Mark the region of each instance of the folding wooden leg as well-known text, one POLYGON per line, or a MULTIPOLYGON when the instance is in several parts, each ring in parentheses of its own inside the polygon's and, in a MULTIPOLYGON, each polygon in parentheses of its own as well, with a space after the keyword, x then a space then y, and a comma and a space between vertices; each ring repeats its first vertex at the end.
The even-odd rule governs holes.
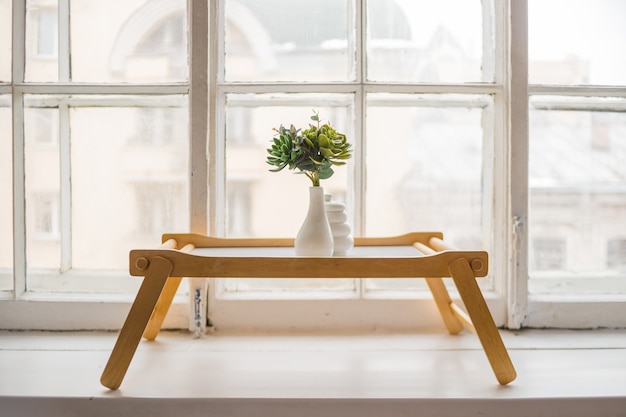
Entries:
POLYGON ((516 378, 516 372, 483 296, 477 283, 473 272, 467 259, 459 258, 449 263, 449 270, 461 297, 478 337, 499 383, 503 385, 508 384, 516 378))
MULTIPOLYGON (((175 296, 178 288, 182 280, 182 277, 169 277, 163 289, 145 330, 143 336, 148 340, 155 340, 162 326, 164 320, 175 296)), ((195 248, 193 244, 189 244, 180 249, 180 252, 189 253, 195 248)))
MULTIPOLYGON (((463 323, 456 317, 451 308, 452 306, 452 301, 446 288, 442 278, 425 278, 427 284, 435 302, 444 323, 447 329, 450 334, 457 334, 463 330, 463 323)), ((416 242, 413 246, 421 252, 427 255, 435 254, 436 251, 422 243, 416 242)))
POLYGON ((155 257, 148 268, 144 279, 119 335, 100 380, 102 385, 113 390, 118 389, 126 373, 149 320, 171 272, 173 267, 172 263, 163 257, 155 257))
POLYGON ((151 341, 155 340, 160 330, 167 313, 182 279, 181 277, 169 277, 167 280, 144 332, 143 337, 151 341))
POLYGON ((451 309, 452 301, 446 288, 442 278, 426 278, 427 284, 432 294, 440 314, 449 333, 453 335, 457 334, 463 330, 463 324, 453 313, 451 309))

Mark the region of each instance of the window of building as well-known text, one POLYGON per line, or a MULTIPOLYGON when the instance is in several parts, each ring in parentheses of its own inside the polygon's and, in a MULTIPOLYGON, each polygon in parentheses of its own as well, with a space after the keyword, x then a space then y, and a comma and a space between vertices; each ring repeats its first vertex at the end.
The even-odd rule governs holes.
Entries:
POLYGON ((57 10, 52 8, 42 8, 37 11, 37 23, 36 27, 37 33, 37 44, 36 48, 38 56, 45 58, 50 57, 55 59, 57 55, 58 35, 58 29, 57 10))
POLYGON ((546 270, 558 270, 563 269, 566 262, 567 249, 565 240, 553 238, 538 238, 532 243, 531 268, 535 270, 545 271, 546 270))
POLYGON ((607 250, 607 261, 606 261, 608 269, 622 270, 626 269, 626 239, 612 239, 608 241, 607 250))
POLYGON ((59 222, 60 215, 59 210, 59 202, 56 194, 47 194, 46 193, 34 195, 31 200, 33 207, 33 236, 37 239, 58 239, 60 231, 59 222))

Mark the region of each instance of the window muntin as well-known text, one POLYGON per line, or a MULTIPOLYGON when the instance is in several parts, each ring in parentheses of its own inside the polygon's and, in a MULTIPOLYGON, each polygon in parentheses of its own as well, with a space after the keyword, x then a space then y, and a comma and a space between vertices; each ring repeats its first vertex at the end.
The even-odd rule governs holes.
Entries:
POLYGON ((10 99, 8 95, 0 95, 0 197, 0 229, 2 232, 0 234, 0 291, 13 290, 13 236, 12 232, 13 228, 13 190, 12 181, 13 175, 12 171, 13 163, 11 120, 11 114, 10 99))
POLYGON ((626 55, 623 51, 626 32, 622 19, 626 14, 626 3, 619 0, 579 0, 575 1, 561 0, 546 1, 540 0, 528 0, 529 18, 529 84, 588 85, 626 85, 626 55))

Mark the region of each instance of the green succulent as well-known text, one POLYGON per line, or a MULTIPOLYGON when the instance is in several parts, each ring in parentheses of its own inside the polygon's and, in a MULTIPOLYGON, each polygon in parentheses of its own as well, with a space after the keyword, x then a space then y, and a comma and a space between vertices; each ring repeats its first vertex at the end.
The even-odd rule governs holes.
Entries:
POLYGON ((351 145, 344 134, 338 132, 328 124, 321 124, 318 114, 314 112, 310 119, 318 124, 310 124, 308 129, 302 130, 297 128, 292 124, 288 129, 281 125, 278 129, 274 128, 277 133, 272 140, 271 148, 267 149, 268 154, 266 162, 275 167, 269 171, 276 172, 281 171, 286 167, 304 174, 312 181, 313 186, 320 186, 320 180, 330 178, 334 173, 332 166, 344 165, 351 156, 351 145))

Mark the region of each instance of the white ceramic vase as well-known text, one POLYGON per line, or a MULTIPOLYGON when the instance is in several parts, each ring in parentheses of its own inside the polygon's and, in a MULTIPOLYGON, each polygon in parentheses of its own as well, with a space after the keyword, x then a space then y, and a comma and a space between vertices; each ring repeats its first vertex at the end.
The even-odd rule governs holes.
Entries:
POLYGON ((348 253, 354 246, 354 239, 351 230, 351 226, 348 222, 348 216, 345 204, 332 201, 332 196, 327 194, 325 197, 325 208, 329 224, 332 232, 334 243, 334 256, 346 256, 348 253))
POLYGON ((322 187, 318 186, 313 186, 309 188, 309 206, 306 217, 296 237, 294 247, 297 256, 332 256, 334 247, 334 242, 332 232, 328 221, 324 204, 324 191, 322 187))

